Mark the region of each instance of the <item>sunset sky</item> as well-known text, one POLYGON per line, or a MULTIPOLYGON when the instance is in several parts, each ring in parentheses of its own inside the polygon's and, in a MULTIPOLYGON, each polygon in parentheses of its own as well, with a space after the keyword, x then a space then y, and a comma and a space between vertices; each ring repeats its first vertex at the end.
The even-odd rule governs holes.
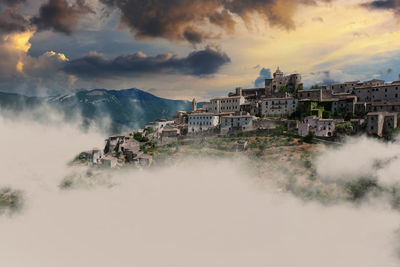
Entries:
POLYGON ((305 86, 325 83, 376 78, 388 81, 397 80, 400 69, 400 0, 365 1, 361 0, 147 0, 0 0, 0 91, 15 92, 31 95, 44 95, 67 94, 81 88, 89 89, 98 88, 115 89, 138 88, 163 97, 178 99, 206 98, 222 95, 238 86, 246 88, 254 87, 256 79, 261 75, 261 80, 278 67, 286 73, 298 72, 302 74, 305 86))

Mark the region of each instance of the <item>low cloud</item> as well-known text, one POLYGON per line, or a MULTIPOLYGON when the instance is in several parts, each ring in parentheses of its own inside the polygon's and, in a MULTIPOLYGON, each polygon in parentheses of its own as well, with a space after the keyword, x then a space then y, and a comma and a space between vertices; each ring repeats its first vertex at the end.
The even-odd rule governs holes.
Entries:
POLYGON ((115 172, 103 171, 102 184, 93 176, 89 178, 90 190, 82 188, 63 191, 58 188, 62 179, 73 172, 86 173, 86 169, 66 165, 78 152, 103 143, 103 138, 93 132, 83 133, 70 125, 54 122, 38 123, 23 119, 7 118, 0 116, 0 130, 7 138, 0 139, 0 145, 7 153, 0 154, 1 184, 25 191, 27 204, 21 213, 0 220, 2 235, 0 253, 3 265, 16 267, 37 266, 45 267, 128 266, 254 266, 365 267, 388 266, 398 266, 399 261, 395 254, 397 240, 395 232, 398 226, 399 215, 386 207, 365 205, 358 208, 341 204, 328 207, 313 203, 305 204, 287 194, 277 193, 275 187, 264 189, 250 176, 252 169, 241 160, 186 160, 176 165, 153 170, 122 170, 115 172))
POLYGON ((324 154, 319 157, 316 163, 318 175, 326 179, 332 181, 344 181, 358 178, 369 177, 375 177, 381 185, 387 186, 400 185, 400 177, 397 170, 400 163, 400 144, 398 140, 392 143, 388 143, 380 142, 375 139, 364 137, 348 138, 347 142, 340 148, 327 150, 324 154))
POLYGON ((307 73, 302 75, 302 79, 305 87, 309 87, 313 85, 329 85, 335 83, 350 81, 361 80, 359 79, 365 78, 365 76, 352 74, 349 73, 341 70, 329 70, 325 71, 307 73))
POLYGON ((136 53, 131 55, 121 56, 111 59, 109 59, 102 55, 97 53, 92 53, 82 58, 72 60, 67 63, 63 69, 66 73, 88 78, 92 77, 101 78, 109 78, 129 75, 134 76, 148 74, 178 74, 198 76, 210 75, 218 72, 221 67, 231 61, 228 55, 217 49, 208 47, 205 49, 192 52, 186 57, 182 58, 169 54, 162 54, 154 56, 148 56, 141 52, 136 53))

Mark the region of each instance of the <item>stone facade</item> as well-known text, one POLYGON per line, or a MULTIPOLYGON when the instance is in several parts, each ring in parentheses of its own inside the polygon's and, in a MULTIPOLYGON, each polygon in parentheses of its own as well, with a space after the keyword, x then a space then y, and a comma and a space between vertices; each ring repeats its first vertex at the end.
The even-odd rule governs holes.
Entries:
POLYGON ((298 130, 298 134, 302 136, 306 136, 309 132, 313 132, 316 136, 324 137, 328 137, 333 136, 334 131, 335 129, 336 121, 333 119, 322 119, 315 116, 311 116, 304 118, 304 120, 299 123, 298 130))
POLYGON ((353 92, 357 97, 357 102, 400 102, 400 83, 393 83, 379 86, 367 86, 354 88, 353 92))
POLYGON ((294 98, 267 98, 262 100, 261 105, 261 116, 274 117, 286 117, 291 115, 297 110, 298 104, 298 100, 294 98))
POLYGON ((273 75, 273 79, 266 79, 265 82, 265 93, 266 97, 280 97, 279 94, 281 94, 281 88, 285 87, 286 88, 291 92, 296 92, 301 85, 302 87, 302 79, 300 74, 298 74, 284 75, 284 73, 278 68, 273 75))
POLYGON ((386 133, 388 133, 392 130, 396 128, 397 128, 397 113, 379 112, 371 112, 367 114, 367 133, 372 135, 381 136, 386 133))
POLYGON ((206 111, 214 113, 233 112, 239 112, 241 109, 241 105, 245 103, 245 98, 242 96, 233 96, 231 97, 225 97, 215 98, 210 100, 211 104, 208 107, 209 110, 206 111))
POLYGON ((235 129, 245 131, 252 130, 253 128, 253 123, 254 117, 250 115, 239 115, 233 116, 235 115, 232 115, 228 116, 221 116, 221 129, 233 130, 235 129))
POLYGON ((194 133, 199 132, 206 131, 212 128, 215 128, 219 123, 219 116, 213 113, 193 113, 189 115, 188 122, 188 133, 194 133))

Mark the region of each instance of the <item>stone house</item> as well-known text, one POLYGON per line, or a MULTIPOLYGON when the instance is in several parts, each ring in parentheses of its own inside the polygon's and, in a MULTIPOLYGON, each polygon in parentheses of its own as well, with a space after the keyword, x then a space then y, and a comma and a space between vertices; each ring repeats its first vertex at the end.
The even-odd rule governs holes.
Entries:
POLYGON ((118 160, 117 158, 110 156, 106 156, 101 159, 101 161, 103 166, 107 168, 115 168, 117 166, 118 160))
POLYGON ((296 112, 298 105, 298 101, 297 99, 292 97, 287 97, 289 98, 266 98, 261 101, 261 116, 272 117, 286 117, 291 115, 295 112, 296 112))
POLYGON ((176 127, 167 127, 165 128, 164 128, 161 134, 161 142, 164 143, 169 143, 177 141, 179 136, 180 136, 180 129, 176 127))
POLYGON ((188 133, 193 133, 205 131, 214 128, 219 125, 219 117, 217 114, 211 113, 193 113, 189 115, 188 120, 188 133))
POLYGON ((95 164, 100 164, 101 162, 101 158, 103 155, 102 150, 98 148, 95 148, 87 154, 88 158, 88 165, 91 166, 95 164))
POLYGON ((213 113, 234 112, 239 112, 241 109, 241 105, 245 103, 245 99, 244 97, 240 95, 241 96, 222 97, 210 99, 210 103, 207 107, 207 112, 213 113))
POLYGON ((367 133, 372 135, 381 136, 384 134, 388 133, 392 130, 396 128, 397 128, 397 123, 398 115, 397 113, 379 112, 371 112, 367 114, 367 133))
POLYGON ((324 137, 328 137, 333 136, 334 131, 335 129, 336 121, 333 119, 323 119, 319 118, 316 116, 311 116, 304 118, 304 120, 300 122, 299 121, 298 130, 298 134, 302 136, 306 136, 309 132, 313 132, 316 136, 324 137))
POLYGON ((228 116, 221 116, 221 130, 224 131, 230 131, 237 130, 246 131, 253 130, 253 121, 256 118, 250 115, 230 115, 228 116))
POLYGON ((291 92, 295 92, 299 89, 298 88, 302 87, 302 78, 300 74, 296 74, 284 75, 284 73, 278 67, 274 74, 273 73, 273 78, 265 80, 265 96, 268 97, 280 97, 281 92, 281 88, 285 88, 289 90, 291 92))
POLYGON ((188 119, 188 115, 186 111, 177 111, 172 118, 172 119, 174 122, 174 123, 179 125, 180 124, 186 124, 188 119))
POLYGON ((354 88, 353 92, 357 97, 357 102, 400 102, 400 84, 395 82, 394 83, 375 86, 366 86, 358 87, 354 88))
POLYGON ((360 83, 360 81, 350 81, 348 82, 331 84, 326 87, 332 91, 332 93, 350 93, 354 87, 358 86, 360 83))

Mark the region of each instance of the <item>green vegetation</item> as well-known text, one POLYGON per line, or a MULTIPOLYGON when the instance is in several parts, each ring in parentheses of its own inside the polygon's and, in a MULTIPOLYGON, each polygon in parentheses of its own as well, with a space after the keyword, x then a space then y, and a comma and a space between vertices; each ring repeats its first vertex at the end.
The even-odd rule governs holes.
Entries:
POLYGON ((156 147, 154 142, 148 141, 150 142, 146 142, 145 144, 141 146, 140 151, 142 151, 142 152, 147 154, 151 154, 155 151, 156 147))
POLYGON ((357 201, 361 199, 367 195, 367 193, 372 192, 377 192, 381 191, 381 189, 378 185, 376 179, 372 178, 363 178, 351 181, 350 181, 345 184, 345 188, 347 192, 349 195, 350 200, 357 201))
POLYGON ((11 188, 5 187, 7 188, 1 188, 0 191, 0 213, 7 211, 13 212, 17 211, 21 209, 23 205, 23 196, 22 192, 17 190, 12 190, 11 188))
POLYGON ((349 122, 344 122, 346 123, 336 125, 335 129, 335 133, 338 134, 348 134, 352 133, 353 129, 353 127, 351 123, 349 122))
POLYGON ((290 89, 285 86, 281 86, 280 88, 280 92, 285 93, 290 93, 291 92, 290 89))
POLYGON ((151 134, 155 132, 154 128, 150 127, 146 128, 146 129, 149 134, 151 134))
POLYGON ((307 143, 311 144, 315 142, 315 134, 313 132, 309 132, 306 136, 303 137, 303 141, 306 143, 307 143))
POLYGON ((138 133, 134 133, 133 138, 134 136, 134 139, 140 142, 148 142, 149 140, 149 139, 141 134, 142 133, 136 132, 138 133))

